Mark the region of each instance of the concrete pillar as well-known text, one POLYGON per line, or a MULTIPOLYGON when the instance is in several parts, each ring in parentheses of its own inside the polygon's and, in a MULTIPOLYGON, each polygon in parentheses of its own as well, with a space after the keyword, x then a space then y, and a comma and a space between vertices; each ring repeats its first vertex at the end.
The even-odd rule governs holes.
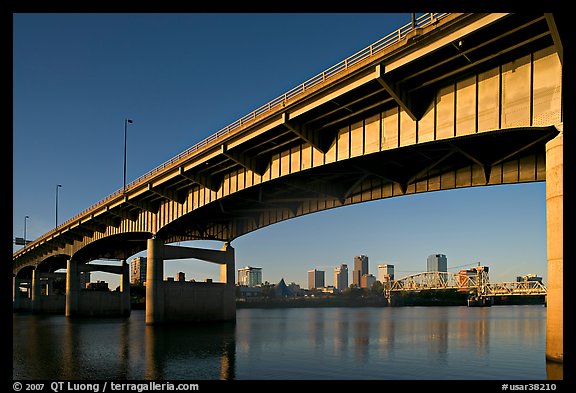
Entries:
POLYGON ((129 316, 131 312, 130 284, 130 271, 128 263, 124 259, 122 262, 122 271, 120 284, 121 298, 121 312, 123 316, 129 316))
POLYGON ((163 284, 164 262, 164 254, 163 250, 164 244, 162 240, 153 238, 147 240, 147 265, 146 288, 146 324, 160 323, 164 321, 164 299, 163 284))
POLYGON ((546 225, 548 268, 547 303, 546 336, 546 357, 548 361, 563 362, 563 134, 561 133, 546 144, 546 225))
POLYGON ((15 274, 13 274, 13 310, 15 311, 19 311, 21 306, 20 303, 21 296, 20 293, 20 287, 21 279, 15 274))
POLYGON ((32 279, 31 283, 32 289, 32 313, 36 313, 41 311, 41 291, 40 278, 41 274, 37 268, 32 271, 32 279))
POLYGON ((220 281, 226 284, 225 296, 222 300, 223 312, 223 316, 224 320, 235 320, 236 316, 236 299, 235 276, 235 255, 234 248, 229 243, 225 243, 221 250, 225 252, 225 264, 220 264, 220 281))
POLYGON ((78 301, 80 288, 79 287, 79 270, 77 264, 70 258, 67 262, 66 289, 66 302, 65 313, 66 317, 70 317, 76 315, 78 312, 78 301))
POLYGON ((46 288, 46 294, 47 296, 51 296, 53 293, 53 279, 52 277, 48 277, 47 279, 46 288))

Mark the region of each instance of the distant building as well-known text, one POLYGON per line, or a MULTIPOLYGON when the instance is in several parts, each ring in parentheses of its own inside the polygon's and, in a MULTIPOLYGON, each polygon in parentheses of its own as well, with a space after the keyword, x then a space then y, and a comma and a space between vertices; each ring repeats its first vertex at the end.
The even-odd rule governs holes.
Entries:
POLYGON ((533 281, 537 281, 541 283, 542 283, 542 277, 538 276, 535 274, 526 274, 528 275, 521 276, 517 276, 516 281, 518 282, 533 281))
POLYGON ((446 255, 442 254, 434 254, 427 257, 427 272, 446 272, 448 271, 447 266, 447 260, 446 255))
POLYGON ((132 259, 131 264, 131 283, 137 285, 143 285, 146 281, 147 257, 137 257, 132 259))
POLYGON ((311 289, 319 289, 324 287, 325 285, 325 273, 326 272, 315 269, 308 271, 308 288, 311 289))
POLYGON ((109 287, 108 283, 104 281, 99 280, 96 282, 91 282, 87 284, 86 288, 90 290, 99 291, 109 291, 109 287))
POLYGON ((389 282, 394 280, 394 265, 388 264, 379 264, 377 268, 377 280, 381 282, 382 283, 389 282))
POLYGON ((354 256, 353 282, 357 287, 361 287, 361 277, 366 274, 369 274, 369 268, 368 257, 365 255, 358 256, 354 256))
POLYGON ((370 289, 372 286, 376 281, 376 277, 372 274, 364 274, 361 278, 360 287, 362 288, 366 288, 370 289))
POLYGON ((295 295, 285 283, 284 279, 282 278, 279 283, 274 286, 274 293, 276 297, 292 297, 295 295))
POLYGON ((334 294, 334 293, 338 292, 338 289, 333 286, 322 287, 322 293, 334 294))
POLYGON ((479 279, 482 280, 482 276, 483 274, 487 275, 489 271, 489 266, 482 266, 478 265, 478 266, 467 269, 460 270, 457 274, 456 280, 461 287, 465 290, 469 286, 473 286, 477 284, 479 279))
POLYGON ((258 297, 262 295, 262 288, 260 287, 237 286, 238 289, 239 297, 244 298, 258 297))
POLYGON ((91 278, 90 272, 86 272, 81 272, 80 275, 79 279, 80 283, 80 288, 88 288, 91 278))
POLYGON ((347 264, 342 264, 339 266, 334 268, 334 287, 339 290, 341 291, 347 288, 348 288, 348 269, 347 264))
POLYGON ((304 291, 300 286, 300 285, 293 282, 289 284, 288 287, 292 293, 296 296, 303 296, 303 291, 304 291))
POLYGON ((242 285, 252 287, 258 286, 262 284, 262 268, 246 266, 246 267, 238 269, 238 285, 242 285))
POLYGON ((176 281, 183 282, 185 282, 185 273, 183 272, 178 272, 176 277, 176 281))

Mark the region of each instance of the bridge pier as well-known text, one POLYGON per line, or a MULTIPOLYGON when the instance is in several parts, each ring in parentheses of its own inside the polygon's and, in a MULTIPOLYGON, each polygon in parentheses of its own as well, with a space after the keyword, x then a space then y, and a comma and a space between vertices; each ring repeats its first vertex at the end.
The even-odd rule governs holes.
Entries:
POLYGON ((15 274, 13 274, 13 311, 20 311, 21 309, 21 297, 22 299, 20 288, 21 282, 22 280, 15 274))
POLYGON ((65 317, 70 317, 74 316, 78 314, 78 302, 80 286, 79 283, 79 273, 77 264, 70 258, 67 262, 66 287, 65 317))
POLYGON ((87 264, 80 266, 69 258, 67 267, 66 286, 66 303, 65 314, 67 317, 82 316, 119 316, 124 317, 129 316, 131 312, 130 297, 129 266, 124 259, 121 266, 87 264), (80 281, 80 272, 102 271, 121 275, 120 292, 82 290, 79 285, 80 281))
POLYGON ((561 133, 546 144, 546 226, 548 266, 547 305, 546 332, 546 358, 551 361, 558 362, 563 362, 563 141, 562 126, 558 127, 561 133))
POLYGON ((61 313, 65 311, 65 297, 62 295, 57 295, 53 294, 52 285, 53 287, 53 278, 58 276, 59 274, 55 273, 41 272, 37 269, 32 271, 31 292, 32 296, 31 299, 31 309, 32 313, 61 313), (44 282, 45 288, 45 293, 42 295, 42 286, 44 282), (42 281, 43 278, 47 280, 42 281))
POLYGON ((159 239, 153 238, 148 240, 147 262, 146 299, 146 324, 150 325, 164 323, 202 321, 234 321, 236 316, 235 297, 235 266, 234 249, 229 243, 225 244, 221 250, 212 250, 166 245, 159 239), (220 264, 220 283, 204 282, 172 282, 164 281, 164 261, 171 259, 184 259, 193 258, 220 264))

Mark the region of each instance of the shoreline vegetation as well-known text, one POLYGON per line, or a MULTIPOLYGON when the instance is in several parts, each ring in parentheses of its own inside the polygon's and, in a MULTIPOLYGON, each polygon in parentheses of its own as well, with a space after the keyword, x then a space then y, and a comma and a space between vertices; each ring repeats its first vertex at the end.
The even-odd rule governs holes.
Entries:
MULTIPOLYGON (((455 290, 429 290, 417 292, 408 292, 394 294, 390 302, 381 292, 377 294, 357 289, 336 294, 325 294, 317 293, 313 296, 276 296, 272 293, 268 293, 264 296, 244 297, 236 297, 236 308, 295 308, 326 307, 390 307, 413 306, 467 306, 468 293, 455 290)), ((513 296, 503 296, 494 298, 490 305, 546 305, 545 296, 525 296, 515 295, 513 296)), ((145 309, 145 292, 132 298, 132 309, 145 309)))
MULTIPOLYGON (((385 296, 378 296, 372 295, 367 296, 351 297, 342 295, 315 297, 267 298, 241 299, 237 299, 236 304, 237 308, 293 308, 316 307, 391 307, 414 306, 467 306, 468 293, 444 290, 429 290, 418 293, 407 293, 398 295, 391 304, 385 296)), ((545 300, 544 296, 519 296, 498 297, 494 298, 492 305, 545 305, 545 300)))

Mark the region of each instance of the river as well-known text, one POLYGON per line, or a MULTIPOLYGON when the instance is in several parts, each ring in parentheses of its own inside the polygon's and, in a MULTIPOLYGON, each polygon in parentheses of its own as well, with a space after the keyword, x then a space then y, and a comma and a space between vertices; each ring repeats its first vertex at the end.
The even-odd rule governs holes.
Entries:
POLYGON ((257 380, 474 380, 478 378, 496 380, 546 380, 548 376, 545 356, 546 308, 540 305, 469 307, 363 307, 252 309, 237 309, 237 323, 203 324, 168 326, 145 326, 145 311, 133 310, 129 318, 72 319, 57 315, 13 314, 13 379, 74 380, 114 379, 119 380, 215 380, 220 379, 257 380))

